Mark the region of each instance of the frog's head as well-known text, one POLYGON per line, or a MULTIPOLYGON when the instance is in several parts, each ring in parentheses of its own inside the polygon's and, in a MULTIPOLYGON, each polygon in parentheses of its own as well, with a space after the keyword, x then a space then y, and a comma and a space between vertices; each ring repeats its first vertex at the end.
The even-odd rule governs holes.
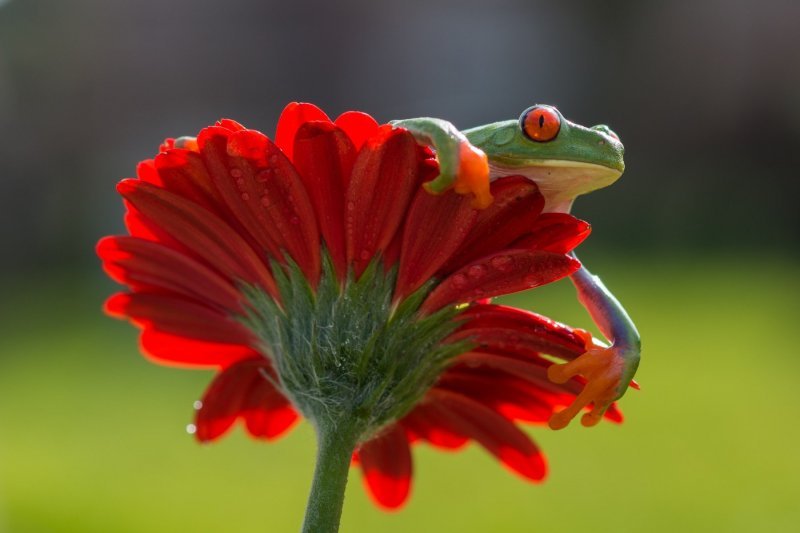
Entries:
POLYGON ((545 211, 568 211, 575 197, 607 186, 616 181, 624 171, 623 146, 616 134, 605 125, 597 125, 589 128, 567 121, 555 107, 544 105, 534 105, 523 112, 518 120, 508 120, 474 128, 464 132, 471 143, 480 148, 488 155, 492 176, 521 174, 536 182, 546 201, 545 211))

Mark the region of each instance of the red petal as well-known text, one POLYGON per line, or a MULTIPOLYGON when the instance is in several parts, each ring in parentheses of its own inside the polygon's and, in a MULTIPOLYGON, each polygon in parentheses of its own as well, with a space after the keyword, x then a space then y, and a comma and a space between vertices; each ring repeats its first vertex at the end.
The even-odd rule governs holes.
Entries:
POLYGON ((548 395, 542 393, 536 388, 518 378, 511 376, 498 376, 464 369, 466 370, 445 372, 434 387, 449 390, 470 398, 501 414, 511 420, 521 420, 531 422, 546 422, 553 413, 554 404, 548 400, 548 395))
POLYGON ((241 415, 246 418, 249 430, 251 423, 255 431, 254 436, 272 438, 286 431, 296 421, 296 416, 290 420, 291 415, 286 407, 288 402, 269 380, 268 376, 275 377, 268 359, 258 356, 237 362, 219 373, 208 388, 196 413, 196 438, 202 442, 207 442, 215 439, 225 433, 241 415), (259 417, 253 417, 252 413, 256 410, 260 411, 259 417))
POLYGON ((455 335, 460 337, 475 336, 477 342, 497 348, 495 341, 516 346, 515 351, 530 351, 541 352, 571 360, 585 352, 584 342, 581 336, 575 333, 575 329, 544 316, 529 311, 507 306, 487 304, 472 305, 458 317, 466 321, 455 335))
POLYGON ((152 328, 162 332, 203 341, 227 344, 241 344, 248 345, 254 342, 253 336, 246 328, 219 312, 197 302, 174 296, 139 292, 131 294, 121 293, 115 294, 107 300, 105 307, 106 312, 115 317, 128 317, 136 324, 148 329, 152 328))
POLYGON ((528 381, 543 391, 555 394, 564 394, 577 395, 583 388, 583 383, 577 379, 572 379, 563 384, 556 384, 550 381, 547 375, 547 368, 553 363, 537 358, 535 352, 529 352, 516 358, 513 353, 506 353, 491 351, 495 348, 483 348, 487 351, 476 351, 460 355, 452 368, 454 372, 458 365, 464 365, 469 368, 495 369, 528 381))
POLYGON ((274 259, 284 263, 284 251, 288 252, 312 284, 316 283, 320 270, 319 235, 313 208, 300 178, 289 160, 261 133, 251 130, 242 130, 232 134, 220 128, 206 128, 199 135, 198 144, 216 187, 230 211, 253 238, 260 248, 268 251, 274 259))
POLYGON ((155 165, 158 170, 164 188, 201 206, 221 217, 227 216, 222 199, 213 184, 207 169, 199 153, 193 151, 181 149, 172 149, 155 157, 155 165))
POLYGON ((277 293, 274 282, 264 263, 247 243, 226 222, 194 203, 170 192, 137 180, 124 180, 118 184, 118 191, 128 200, 150 221, 163 229, 198 256, 232 279, 239 279, 259 285, 273 295, 277 293))
POLYGON ((425 440, 436 447, 453 450, 463 447, 469 440, 467 436, 449 430, 447 421, 448 413, 435 403, 429 402, 421 402, 408 415, 401 420, 401 424, 416 437, 425 440))
POLYGON ((233 285, 214 271, 189 257, 162 244, 133 237, 107 237, 100 240, 96 249, 99 256, 103 259, 106 272, 118 282, 127 284, 134 288, 158 288, 176 292, 182 295, 201 300, 212 306, 218 306, 230 311, 239 311, 241 295, 233 285))
POLYGON ((549 252, 514 249, 502 251, 474 262, 461 268, 447 278, 431 292, 422 307, 423 312, 430 313, 447 305, 472 301, 516 292, 540 286, 558 280, 578 270, 580 263, 569 256, 549 252))
POLYGON ((410 490, 412 471, 412 460, 407 438, 400 426, 393 425, 377 437, 361 445, 358 454, 360 465, 364 474, 365 485, 377 504, 386 509, 398 509, 407 500, 410 490))
POLYGON ((276 130, 275 143, 284 153, 291 160, 293 160, 294 139, 298 130, 305 122, 314 121, 325 121, 330 122, 328 116, 320 109, 312 104, 307 103, 291 102, 284 109, 279 118, 276 130))
POLYGON ((228 366, 237 361, 257 355, 252 348, 242 345, 215 343, 182 337, 165 333, 151 329, 147 329, 142 332, 140 339, 140 344, 143 354, 158 364, 177 367, 190 368, 220 368, 228 366))
POLYGON ((385 126, 380 129, 378 134, 369 139, 359 153, 355 163, 350 184, 346 193, 345 210, 345 235, 348 263, 354 265, 356 277, 360 275, 376 254, 386 249, 402 222, 409 202, 419 183, 419 153, 415 139, 405 130, 385 126))
POLYGON ((433 195, 422 189, 419 189, 409 211, 404 231, 399 270, 395 293, 395 300, 401 300, 412 293, 432 277, 460 246, 472 228, 478 213, 470 204, 470 199, 465 196, 449 191, 441 195, 433 195))
POLYGON ((346 187, 351 175, 356 155, 356 150, 347 135, 331 123, 325 122, 307 122, 298 130, 294 147, 294 164, 304 184, 316 212, 320 229, 337 271, 343 279, 346 274, 346 253, 344 237, 344 198, 346 187))
POLYGON ((449 412, 448 421, 452 429, 475 440, 513 471, 528 479, 535 481, 542 480, 546 474, 546 465, 544 457, 534 443, 510 421, 483 405, 460 394, 436 389, 432 389, 427 396, 432 400, 437 402, 449 412))
POLYGON ((339 116, 335 121, 336 126, 342 129, 350 138, 356 149, 360 149, 367 139, 376 134, 379 126, 373 117, 365 113, 357 111, 348 111, 339 116))
POLYGON ((591 225, 566 213, 545 213, 540 216, 531 228, 531 233, 514 242, 512 246, 515 247, 548 251, 556 253, 568 253, 584 240, 591 233, 591 225))
POLYGON ((457 251, 442 269, 443 272, 449 273, 472 261, 503 249, 522 235, 530 231, 537 220, 544 205, 544 198, 533 182, 521 176, 507 176, 492 182, 490 191, 495 200, 489 207, 479 212, 474 225, 466 238, 457 251))
POLYGON ((136 172, 139 179, 158 186, 162 185, 161 179, 154 164, 154 160, 150 159, 139 162, 137 166, 136 172))

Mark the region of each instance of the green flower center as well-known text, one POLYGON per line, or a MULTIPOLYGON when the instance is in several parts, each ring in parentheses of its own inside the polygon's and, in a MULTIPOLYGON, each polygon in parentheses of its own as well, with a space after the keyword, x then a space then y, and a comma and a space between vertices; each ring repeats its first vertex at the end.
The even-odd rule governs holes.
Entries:
POLYGON ((350 274, 342 284, 335 274, 329 254, 323 254, 323 270, 317 289, 313 289, 297 266, 291 263, 286 268, 273 263, 273 270, 281 300, 280 304, 258 287, 248 286, 243 289, 252 309, 239 320, 260 338, 262 352, 271 360, 279 378, 277 385, 293 402, 303 415, 318 427, 332 428, 345 422, 359 426, 360 440, 369 439, 384 426, 402 417, 419 401, 454 357, 471 349, 469 341, 448 343, 444 340, 460 325, 458 308, 446 308, 430 315, 421 315, 418 310, 432 283, 423 287, 402 302, 392 304, 397 269, 386 272, 380 260, 373 260, 357 281, 350 274))

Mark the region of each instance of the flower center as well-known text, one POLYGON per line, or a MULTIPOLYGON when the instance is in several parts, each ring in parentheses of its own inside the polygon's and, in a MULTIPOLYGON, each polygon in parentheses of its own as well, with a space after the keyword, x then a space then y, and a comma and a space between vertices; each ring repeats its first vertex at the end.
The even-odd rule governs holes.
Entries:
POLYGON ((323 272, 315 291, 298 267, 291 263, 285 268, 273 263, 273 270, 281 301, 277 302, 260 288, 248 286, 243 289, 251 308, 240 320, 261 340, 261 352, 271 360, 279 378, 279 386, 303 414, 316 425, 328 427, 355 422, 360 426, 361 441, 369 438, 387 424, 405 415, 422 397, 453 358, 471 348, 471 341, 446 342, 446 338, 460 325, 457 308, 445 308, 433 314, 423 315, 419 309, 432 284, 424 286, 399 304, 392 305, 396 274, 394 269, 386 272, 380 260, 374 259, 356 281, 351 273, 343 283, 336 277, 331 257, 327 253, 323 255, 323 272))

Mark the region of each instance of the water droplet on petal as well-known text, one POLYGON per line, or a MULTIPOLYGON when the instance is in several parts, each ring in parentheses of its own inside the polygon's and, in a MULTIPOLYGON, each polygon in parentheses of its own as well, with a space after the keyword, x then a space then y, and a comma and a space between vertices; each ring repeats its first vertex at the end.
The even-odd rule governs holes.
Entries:
POLYGON ((501 272, 509 272, 513 267, 513 259, 509 256, 495 256, 490 261, 491 266, 501 272))
POLYGON ((242 172, 241 170, 236 168, 232 168, 231 170, 230 168, 230 175, 235 178, 238 178, 242 176, 242 172))
POLYGON ((538 285, 540 281, 539 276, 531 274, 528 275, 524 277, 524 281, 526 285, 538 285))
POLYGON ((300 220, 300 218, 299 217, 295 215, 296 216, 292 216, 290 219, 291 224, 295 225, 299 224, 300 220))
POLYGON ((275 165, 278 161, 278 155, 274 153, 269 157, 269 164, 271 165, 275 165))
POLYGON ((263 183, 268 181, 272 179, 273 173, 272 169, 267 169, 260 171, 256 176, 256 180, 263 183))
POLYGON ((367 249, 363 249, 360 253, 360 260, 365 261, 371 257, 371 252, 367 249))
POLYGON ((453 276, 452 281, 453 285, 458 289, 462 289, 468 285, 469 281, 466 275, 462 273, 460 273, 453 276))
POLYGON ((244 187, 246 182, 244 178, 238 178, 236 181, 237 185, 240 187, 244 187))
POLYGON ((186 427, 186 432, 192 435, 196 433, 197 431, 197 427, 194 425, 196 424, 188 424, 186 427))
POLYGON ((244 201, 248 201, 250 197, 248 193, 242 193, 241 195, 241 199, 244 201))
POLYGON ((198 400, 193 403, 193 407, 195 410, 199 410, 202 409, 203 405, 203 402, 199 400, 198 400))
POLYGON ((476 264, 478 265, 473 265, 468 268, 467 272, 470 278, 477 280, 485 276, 488 271, 488 269, 485 265, 481 264, 476 264))
POLYGON ((349 201, 347 204, 347 210, 350 211, 354 211, 355 209, 355 204, 353 201, 349 201))
POLYGON ((267 207, 269 207, 271 203, 269 197, 266 195, 265 195, 261 197, 261 202, 262 206, 267 207))

